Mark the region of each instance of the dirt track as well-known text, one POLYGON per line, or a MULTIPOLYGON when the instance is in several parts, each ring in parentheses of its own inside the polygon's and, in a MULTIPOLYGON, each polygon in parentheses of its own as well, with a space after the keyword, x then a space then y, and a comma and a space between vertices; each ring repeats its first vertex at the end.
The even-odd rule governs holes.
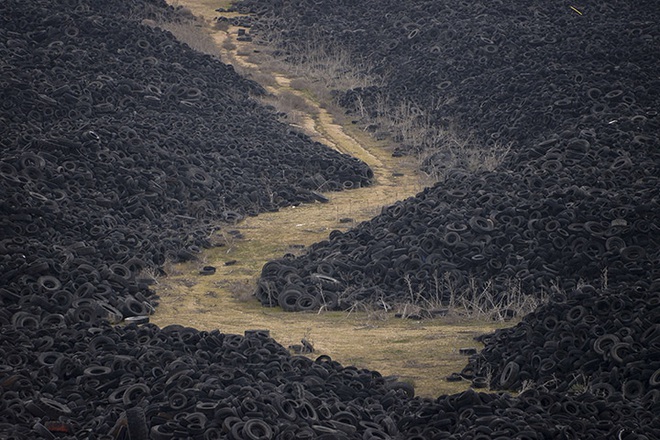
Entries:
MULTIPOLYGON (((414 382, 420 394, 430 396, 462 390, 466 385, 446 382, 441 378, 453 371, 460 371, 466 359, 458 354, 458 347, 475 345, 471 338, 494 327, 462 322, 457 325, 439 320, 421 322, 396 319, 390 314, 359 311, 316 314, 285 313, 280 310, 263 308, 250 294, 254 289, 263 264, 287 253, 294 253, 311 244, 326 239, 333 229, 345 230, 378 214, 382 207, 413 195, 422 189, 422 178, 417 173, 413 161, 393 158, 386 142, 376 140, 350 123, 340 111, 332 113, 304 92, 291 87, 292 79, 282 72, 272 72, 272 78, 265 87, 271 95, 294 94, 306 102, 305 108, 314 109, 306 115, 298 114, 295 128, 302 129, 313 139, 366 162, 374 172, 374 186, 335 193, 325 193, 330 202, 293 207, 248 218, 232 228, 223 228, 218 237, 223 246, 207 251, 201 261, 169 268, 169 277, 161 279, 155 289, 162 299, 152 321, 160 326, 177 323, 205 330, 219 328, 222 332, 242 334, 245 329, 268 328, 275 339, 283 345, 299 343, 303 337, 312 341, 319 352, 330 355, 340 362, 378 370, 385 374, 394 374, 414 382), (199 270, 206 265, 214 266, 217 272, 211 276, 199 276, 199 270)), ((264 70, 246 59, 255 48, 249 43, 235 41, 238 29, 231 26, 228 31, 210 31, 223 62, 232 64, 243 73, 256 72, 263 78, 264 70)), ((188 0, 181 3, 211 24, 217 5, 211 6, 199 0, 188 0)))

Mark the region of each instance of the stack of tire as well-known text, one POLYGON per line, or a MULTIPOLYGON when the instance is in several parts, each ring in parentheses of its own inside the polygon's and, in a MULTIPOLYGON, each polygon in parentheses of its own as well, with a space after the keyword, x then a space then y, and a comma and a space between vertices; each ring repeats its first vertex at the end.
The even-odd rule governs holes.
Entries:
MULTIPOLYGON (((472 381, 473 387, 524 390, 511 406, 492 396, 502 407, 492 413, 476 392, 441 399, 418 414, 430 423, 453 427, 451 416, 441 418, 447 402, 471 397, 473 406, 459 417, 474 438, 656 438, 659 433, 638 428, 658 425, 657 415, 604 433, 625 418, 660 410, 658 325, 660 265, 660 169, 658 57, 648 55, 660 48, 659 10, 651 0, 632 5, 616 0, 590 5, 564 5, 540 1, 484 2, 359 2, 328 8, 316 2, 241 1, 237 9, 256 13, 251 34, 281 45, 283 55, 327 41, 365 61, 369 71, 383 77, 382 85, 340 92, 338 101, 357 116, 357 109, 378 118, 383 99, 411 103, 418 115, 442 129, 450 125, 470 133, 476 146, 511 145, 510 153, 494 171, 474 173, 465 167, 448 171, 445 179, 414 197, 385 208, 381 215, 347 232, 335 231, 300 257, 279 259, 265 264, 256 295, 264 305, 299 310, 322 307, 347 309, 362 301, 376 305, 415 301, 448 303, 454 294, 474 301, 476 291, 500 305, 514 289, 530 295, 551 295, 552 301, 524 318, 519 325, 481 338, 486 346, 457 377, 472 381), (555 430, 515 422, 519 410, 530 420, 557 417, 555 430)), ((431 169, 440 165, 445 153, 441 148, 428 163, 431 169)), ((462 438, 449 428, 436 438, 462 438)), ((400 146, 399 151, 412 151, 423 146, 400 146)))
POLYGON ((651 284, 639 281, 622 288, 598 290, 589 285, 583 286, 567 295, 556 295, 550 303, 525 316, 520 324, 478 338, 487 346, 478 354, 472 357, 463 372, 464 377, 479 382, 481 378, 488 378, 491 389, 519 389, 533 384, 546 390, 568 392, 586 388, 605 401, 623 400, 636 402, 649 409, 657 409, 660 404, 660 286, 657 281, 651 284))
POLYGON ((262 330, 246 331, 245 336, 200 331, 182 326, 170 326, 160 329, 150 324, 114 326, 101 322, 64 327, 35 325, 27 321, 21 326, 0 327, 0 392, 0 437, 15 439, 147 439, 296 439, 300 438, 337 439, 449 439, 498 438, 543 439, 566 438, 657 438, 660 432, 657 416, 658 403, 645 407, 634 402, 614 399, 606 402, 589 392, 574 397, 536 390, 527 391, 515 398, 505 394, 478 393, 473 390, 434 399, 413 397, 405 391, 411 386, 382 377, 378 372, 343 366, 324 355, 313 361, 303 356, 292 356, 262 330))
POLYGON ((377 101, 384 99, 396 104, 407 101, 416 111, 411 112, 442 127, 454 124, 478 138, 476 145, 495 142, 512 143, 514 151, 523 152, 540 138, 569 129, 590 129, 592 123, 617 121, 609 128, 615 131, 627 118, 636 116, 642 120, 658 113, 654 103, 658 98, 657 57, 647 56, 658 49, 658 11, 653 0, 645 0, 632 5, 622 0, 582 5, 557 4, 539 0, 456 2, 428 0, 401 3, 394 0, 361 2, 357 4, 344 2, 338 7, 329 8, 319 2, 282 2, 275 0, 244 0, 234 5, 239 11, 253 13, 262 19, 253 21, 251 35, 281 46, 281 54, 292 57, 311 47, 329 47, 350 53, 366 73, 378 76, 377 85, 345 91, 339 102, 350 108, 356 105, 375 116, 381 111, 377 101))
POLYGON ((182 18, 163 2, 56 2, 11 0, 0 5, 0 151, 0 307, 13 313, 3 316, 2 326, 24 321, 73 324, 103 317, 114 323, 127 317, 151 314, 156 301, 148 286, 154 279, 143 275, 146 268, 155 273, 165 262, 190 260, 211 243, 212 231, 248 216, 290 205, 325 200, 317 192, 369 185, 373 173, 364 163, 324 147, 278 122, 276 115, 249 97, 264 92, 259 86, 238 76, 231 67, 209 56, 196 53, 164 31, 142 24, 142 19, 161 15, 173 20, 182 18))
POLYGON ((542 1, 487 4, 481 3, 419 2, 403 5, 398 2, 363 3, 330 9, 311 1, 287 5, 246 0, 237 4, 237 10, 255 12, 252 35, 281 44, 284 53, 329 41, 342 50, 362 56, 384 79, 382 86, 347 91, 339 101, 351 111, 357 102, 374 115, 380 98, 411 102, 423 117, 442 127, 448 124, 466 128, 485 149, 499 142, 513 147, 496 170, 477 174, 463 168, 449 171, 445 180, 415 197, 386 208, 383 214, 344 234, 336 232, 297 259, 278 261, 264 268, 257 296, 264 305, 297 310, 312 307, 350 308, 357 302, 389 303, 417 298, 445 302, 454 292, 486 292, 497 303, 513 289, 541 297, 557 288, 573 290, 580 282, 601 285, 607 276, 611 285, 659 278, 659 192, 660 158, 657 77, 660 59, 645 55, 660 43, 659 31, 652 24, 659 11, 649 1, 632 8, 619 2, 589 7, 562 7, 542 1), (296 292, 305 299, 295 302, 296 292))
POLYGON ((571 290, 581 281, 599 285, 606 279, 613 285, 643 279, 657 279, 660 274, 658 265, 659 233, 657 188, 651 179, 635 183, 625 190, 574 185, 564 176, 523 176, 506 172, 489 172, 476 175, 455 177, 384 209, 381 215, 344 233, 333 231, 328 240, 312 245, 306 253, 296 258, 288 257, 269 262, 263 269, 256 297, 266 306, 280 305, 286 309, 304 310, 324 305, 332 309, 346 309, 358 302, 395 304, 410 301, 411 297, 421 301, 446 303, 457 293, 477 296, 486 292, 495 304, 505 300, 513 290, 530 295, 547 296, 557 288, 571 290), (297 295, 304 304, 295 304, 297 295))

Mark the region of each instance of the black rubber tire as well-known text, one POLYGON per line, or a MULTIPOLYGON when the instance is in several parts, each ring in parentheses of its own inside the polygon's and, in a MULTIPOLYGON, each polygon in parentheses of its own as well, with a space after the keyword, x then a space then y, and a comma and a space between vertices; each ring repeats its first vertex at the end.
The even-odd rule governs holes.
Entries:
POLYGON ((594 341, 593 346, 594 351, 600 355, 603 355, 608 352, 614 344, 620 342, 619 338, 615 335, 610 334, 606 334, 599 337, 594 341))
POLYGON ((70 408, 66 405, 52 399, 42 398, 36 402, 40 409, 47 415, 53 418, 56 418, 60 416, 70 416, 72 412, 70 408))
POLYGON ((126 410, 126 415, 128 431, 130 440, 145 440, 149 438, 149 431, 144 410, 140 407, 133 407, 126 410))
POLYGON ((401 390, 410 398, 414 398, 415 394, 415 390, 413 385, 409 383, 405 382, 398 381, 394 381, 386 384, 386 388, 390 390, 401 390))
POLYGON ((49 275, 44 275, 38 278, 37 283, 42 291, 47 292, 55 292, 59 290, 62 285, 59 279, 53 276, 49 275))
POLYGON ((646 391, 644 385, 641 381, 633 379, 629 379, 623 384, 622 389, 622 393, 624 397, 629 400, 635 400, 640 398, 644 395, 646 391))
POLYGON ((212 275, 216 273, 216 268, 213 266, 205 266, 200 270, 199 274, 202 275, 207 276, 212 275))
POLYGON ((278 296, 278 303, 283 310, 288 311, 297 311, 298 300, 302 294, 301 291, 293 288, 289 288, 282 291, 278 296))
POLYGON ((654 388, 656 387, 660 387, 660 368, 659 368, 652 374, 651 375, 649 379, 649 385, 654 388))
POLYGON ((520 370, 520 365, 512 360, 505 366, 502 372, 499 380, 500 382, 500 386, 505 389, 509 389, 517 383, 520 370))
POLYGON ((262 440, 271 439, 273 436, 273 431, 271 427, 264 421, 259 419, 250 419, 245 422, 242 431, 245 439, 254 440, 262 440))
POLYGON ((318 298, 310 294, 304 293, 297 298, 296 305, 296 311, 316 311, 319 307, 319 303, 318 298))
POLYGON ((133 406, 137 404, 141 401, 147 396, 151 394, 150 388, 145 384, 141 383, 137 383, 128 387, 123 394, 122 399, 125 406, 133 406))
POLYGON ((144 315, 142 316, 136 316, 128 317, 124 319, 124 323, 129 324, 144 324, 148 323, 150 319, 149 316, 144 315))

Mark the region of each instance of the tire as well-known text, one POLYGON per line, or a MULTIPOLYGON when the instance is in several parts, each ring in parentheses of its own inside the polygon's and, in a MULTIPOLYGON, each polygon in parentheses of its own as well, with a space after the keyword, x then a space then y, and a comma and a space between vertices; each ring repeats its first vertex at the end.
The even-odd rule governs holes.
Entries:
POLYGON ((101 316, 107 319, 110 324, 116 324, 122 321, 124 317, 122 313, 117 309, 111 305, 107 303, 103 302, 99 302, 99 309, 101 316))
POLYGON ((127 425, 130 440, 140 440, 149 438, 149 430, 144 411, 141 407, 134 407, 126 410, 127 425))
POLYGON ((137 316, 148 315, 148 310, 142 302, 136 299, 129 295, 124 301, 121 307, 121 311, 125 317, 133 316, 137 316))
POLYGON ((608 352, 614 344, 620 342, 619 338, 615 335, 611 334, 606 334, 599 337, 594 341, 593 346, 594 351, 601 356, 608 352))
POLYGON ((303 293, 295 288, 289 288, 282 291, 278 296, 278 303, 283 310, 288 311, 296 311, 299 298, 303 293))
POLYGON ((216 273, 216 268, 213 266, 205 266, 200 270, 199 274, 201 275, 208 276, 212 275, 216 273))
POLYGON ((242 430, 243 434, 243 438, 251 440, 265 440, 273 438, 273 431, 271 427, 264 421, 259 419, 250 419, 245 422, 242 430))
POLYGON ((295 307, 297 311, 313 311, 318 309, 319 305, 318 298, 310 294, 305 293, 300 295, 297 299, 295 307))
POLYGON ((656 387, 660 387, 660 368, 659 368, 650 376, 649 381, 649 385, 654 388, 656 387))
POLYGON ((61 288, 62 284, 55 276, 45 275, 38 278, 37 283, 40 289, 44 292, 53 292, 57 291, 61 288))
POLYGON ((494 227, 493 221, 484 217, 478 216, 474 216, 468 222, 472 230, 479 234, 489 233, 493 231, 494 227))
POLYGON ((49 431, 44 425, 39 422, 36 422, 34 426, 31 428, 37 433, 38 433, 41 439, 52 440, 56 438, 54 434, 49 431))
POLYGON ((12 325, 17 328, 27 328, 36 330, 39 326, 39 318, 36 316, 26 312, 16 312, 12 317, 12 325))
POLYGON ((386 384, 386 388, 390 390, 401 390, 410 398, 414 398, 415 394, 415 390, 413 385, 406 382, 395 381, 386 384))
POLYGON ((65 317, 61 314, 55 313, 51 313, 42 318, 41 323, 41 328, 66 328, 66 322, 65 317))
POLYGON ((642 382, 637 380, 631 379, 633 380, 628 380, 623 384, 622 389, 622 393, 624 397, 629 400, 635 400, 640 398, 644 395, 646 391, 644 386, 642 382))
POLYGON ((609 353, 611 357, 617 364, 622 365, 626 362, 626 360, 630 353, 631 347, 629 343, 623 342, 618 342, 611 346, 609 353))
POLYGON ((510 389, 517 383, 520 370, 520 366, 515 362, 511 360, 504 368, 501 374, 500 379, 500 386, 505 389, 510 389))
POLYGON ((148 386, 142 383, 138 383, 128 387, 123 394, 122 399, 124 406, 132 406, 137 405, 141 401, 147 396, 151 395, 151 392, 148 386))
POLYGON ((489 384, 487 378, 480 376, 476 377, 472 380, 472 387, 475 388, 485 388, 489 386, 489 384))
POLYGON ((71 409, 66 405, 54 400, 45 398, 41 398, 36 402, 38 406, 45 414, 54 419, 59 418, 57 417, 62 416, 69 417, 72 413, 71 409))
POLYGON ((148 323, 150 319, 149 316, 143 316, 145 315, 141 316, 134 316, 125 318, 124 321, 125 324, 136 324, 136 325, 140 324, 144 324, 148 323))

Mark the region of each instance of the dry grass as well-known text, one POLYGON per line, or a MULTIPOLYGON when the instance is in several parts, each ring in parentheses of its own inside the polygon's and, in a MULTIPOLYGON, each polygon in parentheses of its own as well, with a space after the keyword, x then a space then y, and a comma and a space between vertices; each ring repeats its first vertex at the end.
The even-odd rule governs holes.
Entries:
POLYGON ((192 49, 202 53, 216 57, 219 57, 220 52, 211 35, 211 31, 203 17, 199 17, 193 14, 192 10, 177 0, 169 2, 175 9, 175 19, 167 19, 155 6, 147 6, 149 9, 149 16, 153 16, 153 19, 146 19, 142 20, 142 24, 153 27, 157 27, 170 32, 179 41, 186 44, 192 49))
MULTIPOLYGON (((280 41, 280 37, 275 31, 264 35, 257 35, 256 39, 260 44, 259 51, 251 54, 248 61, 270 69, 287 72, 287 76, 304 83, 292 86, 301 89, 313 89, 319 97, 327 98, 329 90, 345 90, 376 85, 382 85, 383 81, 381 77, 374 72, 374 66, 359 56, 344 49, 326 42, 322 35, 313 33, 302 42, 296 43, 280 41), (287 53, 286 57, 272 55, 280 52, 279 47, 287 47, 287 53)), ((262 17, 260 22, 267 27, 266 19, 262 17)))
POLYGON ((460 348, 480 346, 472 339, 477 335, 492 331, 502 324, 493 322, 473 321, 448 317, 422 321, 394 318, 393 313, 375 312, 286 313, 277 308, 263 308, 253 300, 237 299, 222 286, 208 289, 204 280, 198 283, 190 282, 196 275, 190 272, 180 283, 173 279, 159 283, 159 291, 164 301, 151 320, 161 326, 174 323, 192 326, 199 329, 209 330, 217 328, 224 332, 242 334, 245 330, 257 328, 268 328, 275 339, 284 346, 299 344, 302 338, 309 340, 317 351, 309 357, 326 354, 346 365, 377 370, 385 375, 394 375, 415 385, 417 394, 426 397, 436 397, 441 394, 460 392, 470 385, 466 382, 448 382, 443 379, 453 372, 461 371, 466 361, 466 357, 458 353, 460 348))
POLYGON ((446 277, 436 277, 432 284, 436 287, 434 292, 423 292, 414 290, 408 278, 404 279, 408 283, 407 301, 397 304, 387 304, 383 302, 381 306, 386 310, 393 309, 404 316, 431 316, 439 311, 443 311, 450 317, 474 320, 510 321, 515 317, 523 317, 548 301, 550 292, 535 291, 533 295, 522 292, 519 280, 513 279, 509 280, 503 292, 500 287, 496 289, 493 280, 479 281, 473 278, 468 279, 466 285, 456 286, 446 277), (446 292, 450 294, 446 300, 446 292))
POLYGON ((484 145, 478 142, 473 134, 450 123, 443 127, 429 117, 429 109, 422 108, 407 100, 393 99, 384 95, 378 95, 375 105, 367 107, 358 96, 356 110, 363 127, 376 127, 380 133, 385 133, 400 144, 406 146, 408 153, 415 156, 421 169, 426 172, 429 184, 443 180, 451 169, 462 169, 468 172, 491 171, 496 169, 508 153, 512 145, 495 142, 491 145, 484 145))
MULTIPOLYGON (((281 119, 285 122, 298 127, 304 127, 311 118, 313 120, 318 115, 317 107, 312 104, 309 100, 300 95, 288 90, 282 90, 276 95, 272 94, 259 99, 263 104, 271 106, 277 112, 287 116, 281 119)), ((271 81, 269 87, 275 86, 271 81)))

